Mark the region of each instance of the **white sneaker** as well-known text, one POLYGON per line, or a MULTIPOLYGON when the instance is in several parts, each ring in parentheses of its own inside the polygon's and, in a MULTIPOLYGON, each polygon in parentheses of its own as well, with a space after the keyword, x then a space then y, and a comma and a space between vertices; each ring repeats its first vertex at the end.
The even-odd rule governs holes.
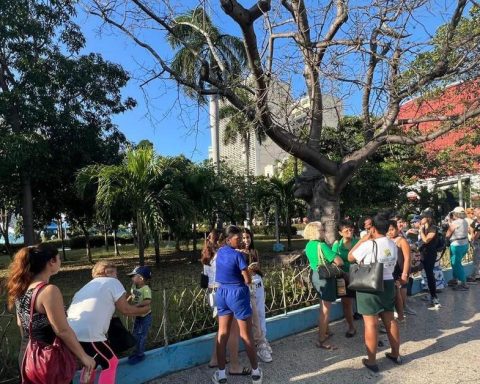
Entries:
POLYGON ((408 315, 415 315, 417 314, 416 311, 407 306, 405 306, 404 309, 404 313, 408 315))
POLYGON ((271 354, 273 353, 272 349, 268 342, 269 341, 264 341, 257 345, 257 350, 261 349, 265 349, 271 354))
POLYGON ((217 384, 226 384, 227 382, 227 378, 220 378, 219 375, 219 370, 215 371, 213 376, 212 377, 212 383, 217 384))
POLYGON ((431 304, 428 309, 435 310, 441 308, 441 304, 439 302, 438 298, 434 298, 434 300, 433 298, 431 304))
POLYGON ((259 368, 258 367, 259 375, 253 375, 252 373, 252 384, 262 384, 263 378, 263 371, 259 368))
POLYGON ((265 348, 262 348, 257 350, 257 355, 263 362, 269 363, 273 360, 271 355, 269 351, 265 348))

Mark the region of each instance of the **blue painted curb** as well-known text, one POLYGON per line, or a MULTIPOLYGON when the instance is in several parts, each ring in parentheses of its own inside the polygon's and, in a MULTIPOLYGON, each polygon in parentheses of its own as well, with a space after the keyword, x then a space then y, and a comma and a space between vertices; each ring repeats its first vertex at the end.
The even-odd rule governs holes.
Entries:
MULTIPOLYGON (((141 363, 135 366, 128 365, 126 357, 120 360, 117 372, 117 384, 136 384, 143 383, 174 372, 194 367, 208 362, 212 351, 215 333, 202 336, 146 352, 146 359, 141 363)), ((270 341, 277 340, 318 326, 318 304, 267 319, 267 334, 270 341)), ((340 320, 343 316, 343 310, 340 301, 332 304, 330 315, 330 320, 340 320)), ((421 276, 414 279, 412 290, 412 295, 422 292, 421 285, 421 276)), ((467 276, 473 272, 473 263, 463 265, 467 276)), ((452 279, 452 269, 443 270, 445 281, 452 279)), ((73 382, 78 383, 79 376, 78 374, 73 382)))

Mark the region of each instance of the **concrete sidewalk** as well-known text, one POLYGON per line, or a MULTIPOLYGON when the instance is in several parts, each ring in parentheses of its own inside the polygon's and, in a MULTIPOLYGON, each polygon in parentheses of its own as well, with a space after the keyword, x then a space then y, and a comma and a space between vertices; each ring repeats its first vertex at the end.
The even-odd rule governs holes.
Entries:
MULTIPOLYGON (((443 308, 436 310, 428 310, 426 302, 421 299, 426 295, 421 294, 409 298, 409 305, 417 311, 417 315, 408 317, 406 324, 400 325, 401 339, 401 352, 405 363, 399 367, 384 357, 384 352, 389 350, 386 335, 379 335, 387 347, 380 348, 377 355, 380 373, 374 374, 364 368, 361 361, 365 354, 363 339, 363 321, 356 321, 358 331, 356 336, 351 339, 344 338, 345 324, 342 320, 332 324, 331 329, 335 334, 330 341, 339 348, 334 351, 318 350, 314 344, 316 333, 315 329, 285 338, 272 344, 274 361, 268 364, 261 364, 264 374, 263 384, 310 383, 359 384, 363 383, 416 384, 440 383, 480 383, 480 285, 471 285, 468 292, 454 291, 448 288, 438 295, 443 308)), ((151 381, 150 384, 209 384, 214 370, 203 365, 151 381)), ((228 376, 228 384, 252 383, 250 377, 228 376)), ((246 355, 242 352, 241 357, 245 365, 248 366, 246 355)))

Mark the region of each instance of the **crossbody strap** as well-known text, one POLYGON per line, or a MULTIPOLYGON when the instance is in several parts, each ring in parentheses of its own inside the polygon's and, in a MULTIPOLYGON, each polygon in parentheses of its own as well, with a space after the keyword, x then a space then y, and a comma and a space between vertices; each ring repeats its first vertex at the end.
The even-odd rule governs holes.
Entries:
POLYGON ((372 251, 372 262, 377 264, 378 248, 377 244, 375 240, 372 240, 373 244, 372 251))
POLYGON ((32 295, 30 306, 30 310, 29 329, 29 335, 30 339, 32 335, 32 327, 33 317, 34 307, 37 296, 37 295, 41 289, 47 285, 47 283, 43 282, 41 282, 35 287, 33 292, 32 295))
POLYGON ((322 265, 326 265, 326 263, 323 252, 321 248, 321 244, 319 241, 318 248, 318 253, 317 257, 318 257, 319 266, 322 265))

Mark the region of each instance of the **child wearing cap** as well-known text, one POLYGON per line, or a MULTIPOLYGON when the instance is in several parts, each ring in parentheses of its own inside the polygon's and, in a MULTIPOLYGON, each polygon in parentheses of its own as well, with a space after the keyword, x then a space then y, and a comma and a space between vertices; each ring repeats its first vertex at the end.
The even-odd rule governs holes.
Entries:
MULTIPOLYGON (((152 296, 150 287, 146 284, 151 277, 151 269, 147 266, 138 266, 127 276, 132 276, 132 282, 131 293, 128 299, 131 303, 138 307, 150 306, 152 296)), ((128 359, 128 363, 132 365, 136 364, 144 360, 145 356, 144 352, 147 339, 148 332, 152 322, 152 315, 150 310, 147 314, 135 317, 133 332, 134 337, 136 338, 137 342, 134 352, 128 359)))

